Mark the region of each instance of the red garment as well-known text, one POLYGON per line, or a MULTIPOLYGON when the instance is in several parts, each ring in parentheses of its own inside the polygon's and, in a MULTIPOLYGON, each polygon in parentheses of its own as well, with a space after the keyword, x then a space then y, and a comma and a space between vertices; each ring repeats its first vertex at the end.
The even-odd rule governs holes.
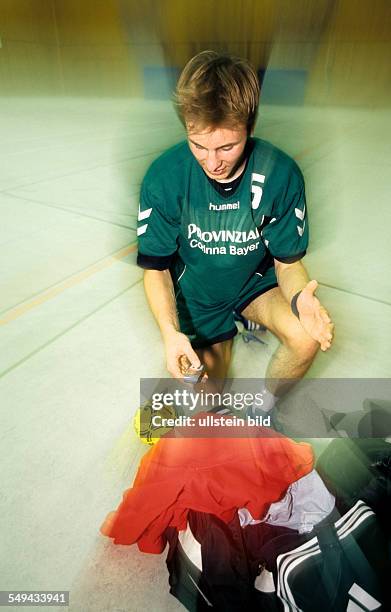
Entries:
MULTIPOLYGON (((262 518, 271 503, 280 499, 290 484, 309 473, 313 468, 313 448, 307 443, 297 443, 266 428, 258 427, 260 437, 224 438, 228 431, 222 427, 214 432, 217 437, 207 438, 162 438, 142 459, 133 486, 124 492, 122 501, 116 511, 109 513, 100 529, 102 534, 114 539, 114 544, 132 544, 136 542, 141 552, 162 553, 166 544, 164 532, 169 525, 181 530, 186 528, 188 509, 214 514, 225 522, 231 521, 238 508, 247 507, 254 519, 262 518)), ((203 418, 206 413, 199 413, 196 418, 203 418)))

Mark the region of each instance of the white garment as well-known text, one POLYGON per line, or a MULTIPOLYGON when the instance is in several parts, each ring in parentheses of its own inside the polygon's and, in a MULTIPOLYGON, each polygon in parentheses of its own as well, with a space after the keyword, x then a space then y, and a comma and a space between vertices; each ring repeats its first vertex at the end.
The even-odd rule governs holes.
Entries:
POLYGON ((314 526, 326 517, 333 509, 335 505, 335 498, 328 490, 316 470, 312 470, 310 473, 291 484, 288 488, 284 497, 280 500, 271 504, 265 516, 262 520, 254 520, 250 513, 245 507, 238 510, 240 523, 242 527, 263 522, 272 525, 284 526, 296 530, 301 534, 310 532, 314 526))
POLYGON ((186 529, 178 532, 178 538, 181 545, 187 556, 194 565, 202 572, 202 563, 201 546, 194 536, 188 524, 186 529))
POLYGON ((257 590, 268 593, 276 591, 275 587, 273 575, 272 573, 265 569, 264 568, 260 575, 257 576, 255 580, 254 586, 257 590))

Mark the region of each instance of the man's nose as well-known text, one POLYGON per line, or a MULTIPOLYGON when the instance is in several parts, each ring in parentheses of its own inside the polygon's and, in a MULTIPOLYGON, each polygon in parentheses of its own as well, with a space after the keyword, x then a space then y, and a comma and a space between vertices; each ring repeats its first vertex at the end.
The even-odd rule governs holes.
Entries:
POLYGON ((208 151, 207 154, 205 162, 206 164, 207 170, 212 172, 216 170, 219 166, 220 165, 220 161, 216 152, 217 151, 208 151))

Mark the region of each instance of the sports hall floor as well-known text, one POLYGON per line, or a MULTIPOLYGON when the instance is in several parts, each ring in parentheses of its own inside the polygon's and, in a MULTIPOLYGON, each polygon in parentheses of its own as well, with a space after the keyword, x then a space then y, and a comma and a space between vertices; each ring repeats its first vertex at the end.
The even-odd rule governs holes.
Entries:
MULTIPOLYGON (((142 271, 135 266, 138 188, 145 169, 158 153, 184 136, 169 103, 144 100, 9 98, 0 102, 2 158, 0 181, 1 225, 1 290, 0 367, 2 474, 0 497, 2 522, 1 589, 71 590, 71 611, 172 611, 184 609, 168 592, 165 557, 140 554, 136 547, 115 546, 97 531, 107 513, 118 505, 123 490, 129 487, 141 456, 146 450, 133 433, 131 417, 138 405, 139 378, 165 376, 162 346, 158 331, 147 308, 142 287, 142 271)), ((329 108, 262 107, 256 133, 284 149, 298 161, 305 175, 311 227, 311 247, 305 263, 320 284, 319 295, 336 323, 334 348, 318 357, 309 376, 324 378, 391 378, 390 186, 390 111, 329 108)), ((267 335, 267 346, 235 340, 233 377, 261 377, 276 341, 267 335)))

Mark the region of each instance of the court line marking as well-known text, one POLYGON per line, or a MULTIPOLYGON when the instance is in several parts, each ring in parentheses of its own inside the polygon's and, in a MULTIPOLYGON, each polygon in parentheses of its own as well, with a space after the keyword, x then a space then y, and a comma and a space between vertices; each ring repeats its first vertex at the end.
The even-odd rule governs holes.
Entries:
MULTIPOLYGON (((13 309, 28 302, 34 298, 51 289, 57 286, 61 282, 65 281, 79 273, 85 271, 89 266, 87 265, 80 269, 73 272, 69 274, 61 281, 57 281, 37 291, 32 293, 27 297, 19 300, 19 301, 0 310, 0 322, 2 316, 6 314, 13 309)), ((114 257, 115 251, 106 256, 100 258, 94 263, 98 263, 102 261, 110 255, 114 257)), ((136 240, 133 241, 128 244, 136 244, 136 240)))
POLYGON ((92 166, 88 166, 82 169, 75 169, 64 174, 55 174, 52 176, 47 176, 38 180, 34 181, 29 180, 28 182, 25 181, 17 185, 12 185, 0 191, 0 193, 11 192, 14 190, 22 189, 28 187, 38 185, 44 183, 49 183, 61 179, 70 177, 74 175, 78 175, 95 170, 106 168, 114 167, 122 163, 139 159, 163 152, 166 149, 158 149, 158 150, 135 156, 121 158, 113 162, 96 164, 92 166))
POLYGON ((46 342, 26 355, 17 362, 7 368, 7 369, 0 373, 0 379, 41 351, 63 336, 68 332, 76 327, 81 323, 85 321, 124 294, 142 281, 142 279, 139 279, 122 291, 103 303, 83 317, 51 338, 46 342))
POLYGON ((52 299, 63 292, 67 289, 73 287, 101 271, 113 265, 137 249, 137 243, 133 243, 125 247, 95 263, 83 270, 73 275, 50 288, 40 293, 35 297, 7 311, 5 315, 0 320, 0 326, 8 323, 17 319, 34 308, 52 299))
POLYGON ((325 283, 319 281, 319 285, 325 287, 350 295, 368 300, 377 303, 383 304, 389 306, 391 306, 391 302, 384 300, 372 297, 367 295, 352 291, 325 283))
MULTIPOLYGON (((132 227, 130 226, 91 215, 80 211, 80 209, 69 208, 65 206, 51 204, 29 197, 25 197, 11 193, 3 192, 7 197, 16 199, 24 202, 37 204, 38 206, 42 206, 51 210, 58 210, 79 217, 91 219, 114 226, 136 231, 136 227, 132 227)), ((113 214, 121 214, 122 216, 137 217, 137 210, 135 213, 126 215, 126 213, 115 213, 115 210, 113 214)), ((137 196, 138 192, 129 194, 129 196, 135 196, 136 200, 138 200, 137 196)), ((109 213, 114 211, 102 211, 109 213)))

